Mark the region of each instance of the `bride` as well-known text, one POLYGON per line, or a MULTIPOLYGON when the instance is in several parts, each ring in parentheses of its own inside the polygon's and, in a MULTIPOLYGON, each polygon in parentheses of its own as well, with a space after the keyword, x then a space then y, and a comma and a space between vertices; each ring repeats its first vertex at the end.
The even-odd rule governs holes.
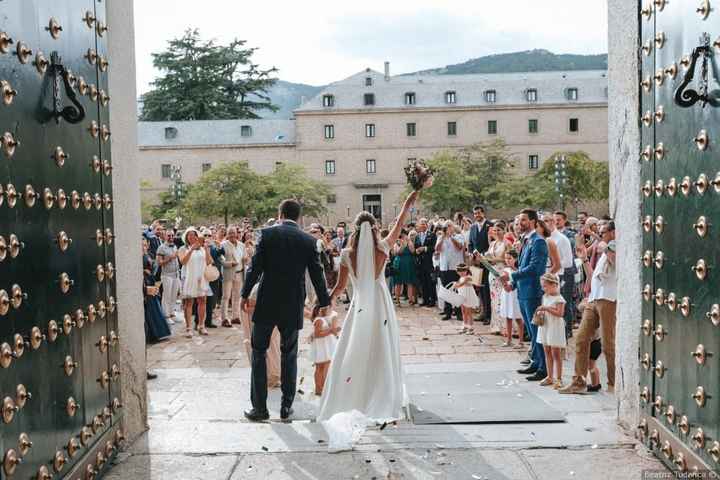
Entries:
POLYGON ((355 221, 355 229, 348 246, 341 254, 341 264, 338 281, 331 293, 332 301, 344 292, 349 277, 352 283, 353 296, 322 396, 317 422, 327 421, 339 413, 356 411, 363 415, 368 423, 384 423, 404 418, 403 408, 406 404, 402 369, 400 360, 399 327, 392 298, 385 280, 384 269, 391 246, 396 242, 410 210, 419 195, 415 190, 407 198, 392 230, 386 238, 380 239, 375 219, 368 211, 358 214, 355 221))

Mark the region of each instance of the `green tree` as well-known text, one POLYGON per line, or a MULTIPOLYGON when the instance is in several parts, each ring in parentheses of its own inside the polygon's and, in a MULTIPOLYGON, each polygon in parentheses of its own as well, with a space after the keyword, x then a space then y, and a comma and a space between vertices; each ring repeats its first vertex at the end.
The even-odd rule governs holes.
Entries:
POLYGON ((580 151, 575 152, 556 152, 547 159, 539 171, 531 176, 514 176, 507 181, 498 185, 498 199, 496 207, 505 208, 526 205, 541 208, 552 208, 560 206, 560 198, 555 186, 555 163, 557 158, 564 155, 566 160, 566 176, 567 180, 563 190, 566 200, 573 203, 578 202, 607 200, 609 196, 609 169, 607 163, 592 160, 587 153, 580 151))
POLYGON ((434 212, 448 214, 461 210, 467 210, 477 203, 492 205, 497 202, 502 193, 497 187, 507 180, 513 159, 503 139, 487 143, 479 143, 457 150, 445 150, 436 153, 425 163, 435 171, 433 187, 423 193, 422 202, 434 212))
POLYGON ((182 37, 169 41, 167 51, 153 54, 153 65, 164 74, 152 83, 153 89, 142 96, 142 106, 141 121, 183 120, 207 120, 249 118, 259 118, 257 112, 263 110, 277 110, 268 95, 268 89, 278 80, 272 76, 278 71, 274 68, 263 70, 251 58, 257 49, 245 47, 246 41, 235 39, 227 45, 218 45, 213 40, 203 41, 198 31, 188 29, 182 37))
POLYGON ((252 217, 262 203, 266 190, 265 179, 251 170, 246 162, 235 162, 220 165, 203 174, 199 181, 189 187, 186 198, 181 202, 181 209, 183 216, 187 216, 189 220, 215 218, 223 218, 226 222, 232 219, 239 219, 245 217, 252 217))
POLYGON ((264 177, 264 191, 262 200, 254 213, 258 220, 263 221, 277 215, 278 206, 282 200, 291 198, 299 201, 303 206, 303 215, 318 217, 327 211, 326 204, 327 196, 330 192, 330 188, 325 183, 317 181, 309 177, 303 167, 283 164, 279 164, 272 173, 264 177))

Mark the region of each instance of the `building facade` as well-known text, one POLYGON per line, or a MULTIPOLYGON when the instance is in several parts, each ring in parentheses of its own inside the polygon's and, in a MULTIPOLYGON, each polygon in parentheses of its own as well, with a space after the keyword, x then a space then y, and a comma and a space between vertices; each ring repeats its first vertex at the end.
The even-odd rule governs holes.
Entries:
POLYGON ((406 183, 404 168, 409 160, 426 158, 441 150, 462 148, 476 143, 504 139, 513 157, 517 174, 534 173, 552 153, 559 151, 585 151, 594 160, 607 161, 607 80, 605 71, 546 72, 470 75, 424 75, 390 76, 388 63, 383 74, 369 69, 330 85, 295 111, 294 120, 241 120, 210 122, 140 122, 139 127, 140 152, 146 197, 168 189, 170 164, 183 166, 184 181, 193 182, 207 169, 220 162, 247 161, 257 172, 268 173, 278 162, 302 165, 312 177, 325 181, 334 191, 328 198, 328 222, 347 220, 359 210, 368 210, 384 220, 394 216, 399 207, 406 183))

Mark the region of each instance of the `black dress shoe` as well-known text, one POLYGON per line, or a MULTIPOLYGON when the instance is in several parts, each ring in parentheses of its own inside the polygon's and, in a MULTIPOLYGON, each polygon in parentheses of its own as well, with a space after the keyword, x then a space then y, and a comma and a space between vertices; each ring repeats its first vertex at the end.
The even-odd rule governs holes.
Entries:
POLYGON ((218 328, 218 326, 216 324, 210 323, 206 325, 206 328, 218 328))
POLYGON ((588 385, 587 387, 587 391, 590 392, 597 392, 601 390, 601 384, 596 384, 598 385, 588 385))
POLYGON ((259 411, 253 408, 254 409, 246 410, 244 412, 244 416, 249 420, 253 422, 260 422, 265 421, 269 419, 269 413, 267 410, 263 411, 259 411))
POLYGON ((282 420, 286 420, 291 416, 294 414, 294 410, 290 407, 281 407, 280 414, 281 421, 282 420))
POLYGON ((535 374, 537 372, 537 368, 531 366, 526 368, 517 370, 517 373, 527 375, 535 374))
POLYGON ((544 372, 536 371, 533 375, 526 377, 526 380, 531 382, 540 381, 546 378, 547 374, 544 372))
POLYGON ((158 375, 154 373, 148 372, 147 373, 147 380, 153 380, 158 378, 158 375))
POLYGON ((445 315, 443 317, 442 315, 442 320, 445 321, 449 321, 451 318, 451 316, 445 315))
POLYGON ((527 366, 531 364, 531 360, 529 359, 525 359, 520 362, 521 365, 525 365, 527 366))

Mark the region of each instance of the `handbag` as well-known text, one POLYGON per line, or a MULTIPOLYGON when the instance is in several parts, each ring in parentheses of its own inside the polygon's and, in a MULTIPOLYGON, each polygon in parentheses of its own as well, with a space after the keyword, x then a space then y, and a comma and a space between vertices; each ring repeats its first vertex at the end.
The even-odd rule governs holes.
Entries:
POLYGON ((532 324, 536 326, 541 326, 545 325, 545 312, 536 310, 536 311, 533 316, 532 320, 532 324))
POLYGON ((210 265, 206 265, 206 267, 204 271, 204 275, 205 279, 209 282, 213 282, 217 280, 220 276, 220 272, 218 268, 214 265, 212 264, 208 264, 210 265))

